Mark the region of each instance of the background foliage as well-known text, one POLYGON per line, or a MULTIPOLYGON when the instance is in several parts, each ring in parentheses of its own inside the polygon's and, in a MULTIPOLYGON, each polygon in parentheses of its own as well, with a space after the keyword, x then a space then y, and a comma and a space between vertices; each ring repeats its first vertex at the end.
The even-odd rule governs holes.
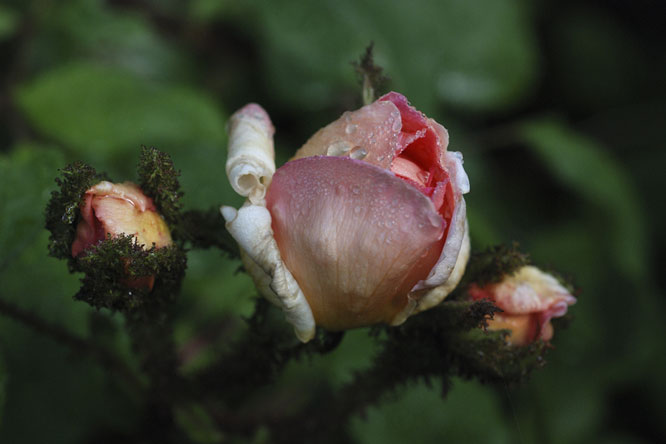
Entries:
MULTIPOLYGON (((453 442, 642 443, 666 441, 666 347, 663 331, 666 249, 664 187, 666 99, 665 20, 653 0, 622 1, 420 0, 415 1, 179 0, 3 0, 0 11, 0 298, 23 306, 81 336, 97 337, 115 329, 71 297, 78 289, 78 277, 67 273, 66 264, 47 256, 43 211, 59 167, 80 159, 118 179, 133 179, 141 143, 169 152, 180 171, 186 209, 239 203, 223 176, 226 116, 249 101, 260 102, 274 119, 279 161, 284 161, 318 128, 361 103, 351 62, 374 40, 377 60, 392 78, 391 87, 407 95, 415 106, 448 126, 452 149, 463 151, 473 190, 467 199, 474 248, 517 239, 536 262, 573 276, 580 291, 571 328, 556 335, 548 365, 523 386, 485 386, 457 380, 443 402, 440 386, 410 385, 353 420, 353 432, 359 442, 453 442)), ((0 443, 65 443, 110 442, 135 426, 137 406, 130 393, 116 390, 96 363, 5 317, 0 317, 0 443)), ((255 292, 249 278, 217 251, 191 251, 175 332, 184 371, 200 368, 236 333, 252 310, 255 292)), ((338 387, 371 362, 373 343, 364 331, 353 331, 333 353, 290 365, 279 381, 287 405, 323 378, 338 387)), ((113 334, 111 346, 128 355, 128 338, 113 334)), ((197 425, 190 413, 181 420, 197 425)))

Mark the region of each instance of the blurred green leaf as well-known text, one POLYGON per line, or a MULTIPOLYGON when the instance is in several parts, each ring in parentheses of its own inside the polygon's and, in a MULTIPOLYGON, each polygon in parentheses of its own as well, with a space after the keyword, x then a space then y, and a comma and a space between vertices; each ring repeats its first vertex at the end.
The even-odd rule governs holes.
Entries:
POLYGON ((545 165, 561 183, 586 200, 588 205, 599 208, 605 213, 607 226, 599 226, 600 231, 608 228, 613 258, 617 266, 628 276, 638 280, 644 278, 647 271, 646 262, 646 241, 644 232, 645 222, 643 213, 635 187, 620 164, 614 159, 598 144, 555 120, 543 119, 527 122, 519 126, 519 134, 532 150, 541 158, 545 165))
POLYGON ((122 68, 131 72, 153 79, 171 79, 187 76, 192 65, 187 61, 187 54, 162 39, 151 23, 149 18, 132 12, 115 8, 107 2, 96 0, 70 0, 66 2, 41 2, 32 19, 36 21, 39 31, 30 42, 26 55, 29 59, 29 64, 41 70, 47 69, 64 61, 85 58, 122 68))
POLYGON ((3 419, 3 411, 5 403, 5 393, 7 381, 7 374, 2 355, 0 353, 0 426, 2 425, 3 419))
POLYGON ((536 57, 533 33, 526 21, 526 12, 523 2, 512 0, 486 0, 471 2, 452 0, 416 0, 405 7, 405 3, 397 0, 375 0, 360 2, 354 0, 282 1, 259 0, 257 11, 263 26, 262 54, 266 59, 271 88, 280 94, 283 100, 310 108, 316 108, 328 104, 337 97, 342 87, 352 88, 356 79, 348 62, 357 59, 371 41, 375 42, 377 61, 393 80, 392 87, 404 93, 421 109, 427 112, 433 109, 438 98, 449 105, 482 111, 505 108, 525 96, 531 90, 536 70, 536 57))
POLYGON ((57 174, 57 168, 63 164, 63 157, 59 152, 34 146, 23 145, 16 148, 8 155, 0 155, 0 220, 0 272, 26 248, 33 243, 38 235, 43 229, 44 220, 43 212, 51 190, 54 186, 54 179, 57 174))
POLYGON ((487 444, 516 442, 508 432, 508 427, 503 427, 504 421, 502 409, 491 391, 475 382, 456 381, 445 400, 440 396, 441 390, 439 382, 430 387, 420 384, 397 391, 397 399, 389 399, 379 406, 369 409, 366 421, 356 418, 352 423, 354 432, 360 442, 365 444, 399 442, 437 443, 444 442, 486 443, 487 444), (478 426, 481 417, 484 426, 478 426))
POLYGON ((581 2, 572 8, 558 20, 553 28, 553 57, 549 67, 552 71, 553 86, 557 89, 557 100, 566 102, 587 111, 615 107, 619 104, 630 102, 637 96, 644 94, 652 95, 653 82, 659 82, 663 76, 664 70, 655 67, 648 48, 643 47, 622 21, 607 11, 600 5, 596 7, 581 2))
POLYGON ((30 121, 44 134, 62 143, 79 154, 88 157, 95 155, 103 157, 113 154, 121 155, 137 149, 141 144, 186 149, 194 142, 206 140, 222 144, 224 119, 214 103, 200 92, 182 86, 147 81, 129 73, 88 63, 77 63, 68 65, 46 73, 19 90, 17 96, 19 105, 30 121))
POLYGON ((18 24, 18 15, 13 11, 1 5, 0 6, 0 41, 1 41, 11 36, 14 32, 18 24))

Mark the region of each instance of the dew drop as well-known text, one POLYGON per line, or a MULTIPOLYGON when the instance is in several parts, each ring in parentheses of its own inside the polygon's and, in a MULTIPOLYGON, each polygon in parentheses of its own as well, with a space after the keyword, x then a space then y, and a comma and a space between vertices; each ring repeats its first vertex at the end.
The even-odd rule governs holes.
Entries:
POLYGON ((400 119, 395 119, 392 125, 392 130, 395 132, 401 131, 402 123, 400 119))
POLYGON ((358 125, 354 124, 347 124, 345 128, 345 132, 348 136, 349 135, 355 132, 358 127, 358 125))
POLYGON ((341 140, 330 144, 327 148, 326 154, 329 156, 340 156, 344 155, 351 149, 351 145, 345 141, 341 140))
POLYGON ((436 214, 432 213, 429 213, 427 217, 430 224, 434 227, 441 227, 442 225, 442 220, 440 216, 436 214))
POLYGON ((367 156, 367 152, 364 148, 357 146, 352 149, 350 153, 350 156, 352 159, 361 160, 367 156))
POLYGON ((360 187, 356 185, 352 187, 352 193, 356 195, 358 195, 360 192, 360 187))

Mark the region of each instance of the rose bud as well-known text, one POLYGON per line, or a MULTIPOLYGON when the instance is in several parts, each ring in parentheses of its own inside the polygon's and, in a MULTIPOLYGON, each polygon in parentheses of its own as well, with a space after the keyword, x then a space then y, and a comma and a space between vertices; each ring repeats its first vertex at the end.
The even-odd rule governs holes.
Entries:
POLYGON ((551 318, 565 316, 568 306, 574 304, 576 300, 567 289, 562 286, 554 276, 544 272, 533 266, 524 266, 512 275, 506 277, 499 283, 487 285, 481 288, 475 285, 471 286, 469 293, 473 300, 488 299, 503 311, 494 315, 493 319, 488 320, 488 328, 492 330, 508 330, 512 333, 507 340, 509 344, 519 346, 526 345, 537 340, 549 341, 553 336, 554 331, 551 322, 551 318))
MULTIPOLYGON (((91 246, 106 239, 109 234, 113 237, 121 234, 132 235, 136 238, 136 242, 145 249, 153 247, 160 248, 171 245, 172 241, 169 229, 162 217, 158 213, 152 199, 146 196, 138 186, 129 182, 118 184, 102 181, 86 191, 80 206, 81 217, 76 232, 76 236, 71 249, 72 257, 77 257, 91 246)), ((130 279, 125 283, 131 287, 152 289, 154 282, 154 275, 130 279)))
POLYGON ((330 330, 339 330, 383 323, 399 325, 410 315, 438 304, 459 283, 470 254, 464 195, 470 189, 460 153, 447 152, 448 134, 444 128, 409 105, 405 97, 397 93, 389 93, 373 103, 353 112, 347 112, 341 118, 318 131, 296 154, 293 159, 275 171, 272 140, 273 128, 267 114, 257 105, 249 105, 237 112, 231 120, 227 173, 234 190, 249 198, 241 209, 222 207, 228 230, 240 244, 246 268, 253 277, 260 291, 270 300, 283 308, 298 337, 305 342, 313 337, 315 324, 330 330))

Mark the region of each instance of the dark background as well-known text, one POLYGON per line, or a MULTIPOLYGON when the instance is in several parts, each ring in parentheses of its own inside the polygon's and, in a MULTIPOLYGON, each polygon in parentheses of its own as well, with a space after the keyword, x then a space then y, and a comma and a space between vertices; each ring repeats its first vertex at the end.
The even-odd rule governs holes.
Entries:
MULTIPOLYGON (((140 144, 153 145, 171 154, 181 173, 188 208, 241 203, 224 178, 227 116, 250 100, 264 105, 275 123, 279 164, 285 160, 317 129, 360 104, 360 92, 351 64, 373 40, 377 61, 392 79, 391 88, 407 95, 412 104, 449 128, 452 149, 463 152, 472 187, 467 199, 474 248, 515 240, 539 263, 571 276, 579 289, 570 328, 556 332, 548 365, 520 387, 492 386, 458 380, 444 401, 437 386, 406 386, 352 424, 359 442, 614 443, 666 442, 666 350, 663 327, 666 250, 664 190, 666 158, 666 18, 661 1, 391 0, 282 1, 168 0, 3 0, 0 4, 0 296, 84 336, 98 334, 94 313, 83 303, 72 301, 79 278, 68 274, 65 263, 47 257, 43 212, 59 168, 80 159, 120 180, 133 180, 140 144)), ((0 443, 102 443, 107 430, 131 430, 136 420, 132 399, 110 387, 103 370, 95 363, 6 318, 0 316, 0 443)), ((239 265, 215 251, 191 252, 175 338, 184 348, 199 331, 234 325, 251 312, 255 293, 247 275, 234 273, 239 265)), ((287 394, 307 389, 309 382, 323 377, 341 386, 353 371, 369 365, 374 343, 362 329, 349 333, 333 354, 289 366, 281 381, 287 394)), ((184 373, 206 365, 215 347, 185 362, 184 373)), ((129 354, 127 337, 113 342, 120 353, 129 354)))

